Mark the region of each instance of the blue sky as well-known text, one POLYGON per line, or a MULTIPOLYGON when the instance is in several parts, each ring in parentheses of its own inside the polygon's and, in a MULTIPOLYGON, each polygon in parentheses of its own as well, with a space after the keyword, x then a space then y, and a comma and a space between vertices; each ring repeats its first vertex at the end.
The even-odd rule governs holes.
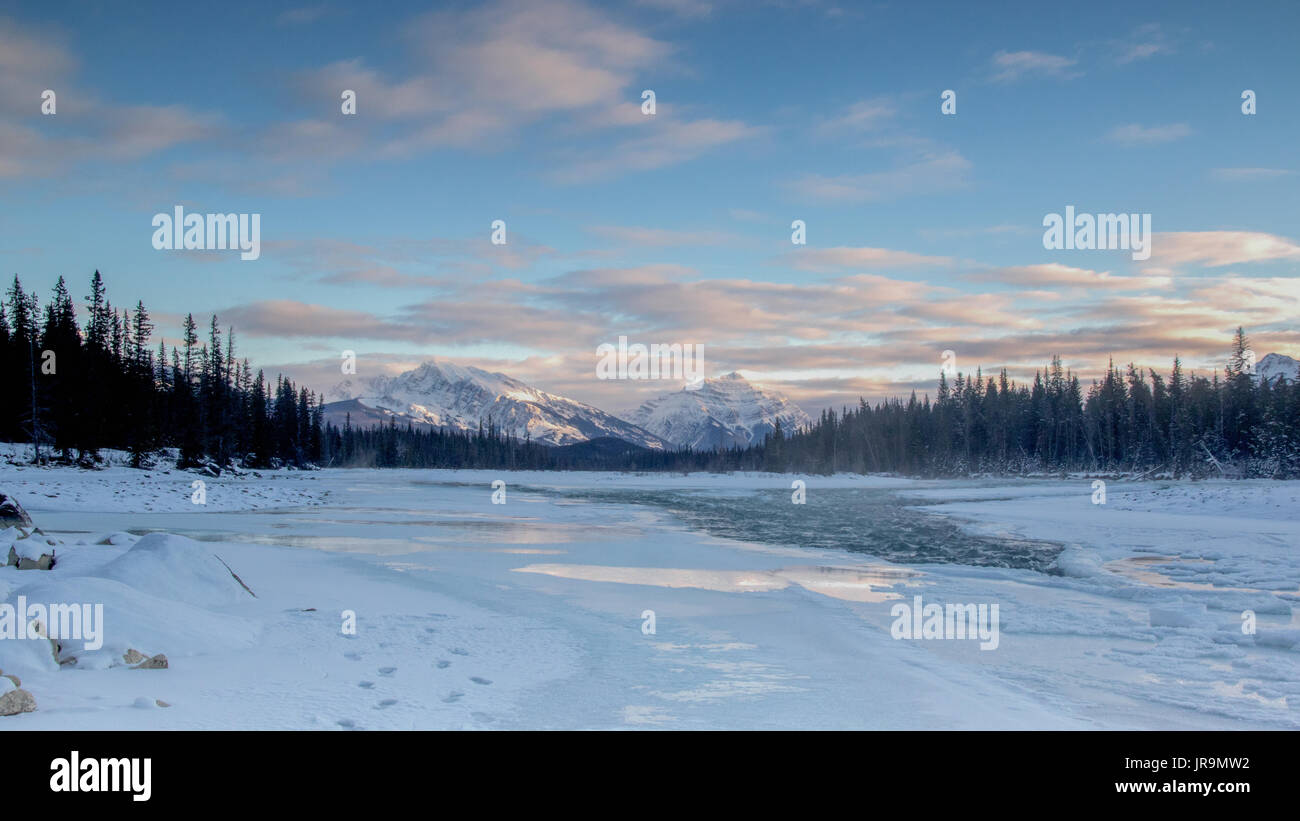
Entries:
POLYGON ((1245 324, 1259 349, 1300 356, 1300 166, 1299 3, 1215 4, 732 3, 679 0, 606 4, 540 0, 467 4, 233 4, 193 11, 161 3, 0 3, 0 263, 45 297, 60 274, 79 296, 97 267, 119 305, 143 298, 169 341, 186 311, 235 325, 240 354, 324 389, 338 380, 339 351, 357 351, 359 376, 402 369, 434 355, 497 370, 616 411, 663 387, 596 381, 595 346, 616 339, 704 344, 709 375, 735 370, 788 391, 810 409, 932 387, 942 350, 955 350, 961 370, 1007 368, 1024 379, 1054 353, 1088 376, 1113 358, 1166 369, 1175 352, 1200 369, 1221 363, 1233 327, 1245 324), (252 262, 226 251, 155 251, 151 218, 180 204, 190 211, 261 214, 262 257, 252 262), (1135 262, 1127 251, 1046 251, 1041 221, 1070 204, 1082 212, 1151 214, 1152 258, 1135 262), (507 245, 488 242, 494 219, 507 221, 507 245), (357 91, 357 115, 341 114, 342 89, 357 91), (957 114, 940 113, 942 90, 957 91, 957 114), (793 219, 807 223, 807 245, 790 244, 793 219), (40 114, 42 90, 57 92, 56 114, 40 114), (641 113, 641 90, 655 90, 656 114, 641 113), (1257 114, 1241 113, 1242 90, 1256 92, 1257 114))

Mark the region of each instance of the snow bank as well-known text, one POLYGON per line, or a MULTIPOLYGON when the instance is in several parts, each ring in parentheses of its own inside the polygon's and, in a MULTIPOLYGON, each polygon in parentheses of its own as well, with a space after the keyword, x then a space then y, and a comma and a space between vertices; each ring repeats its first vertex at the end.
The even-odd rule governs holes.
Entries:
MULTIPOLYGON (((0 641, 0 669, 9 674, 14 674, 24 679, 34 672, 49 672, 58 670, 58 665, 55 661, 50 643, 46 640, 29 640, 5 639, 0 641)), ((11 605, 14 601, 14 595, 6 599, 11 605)), ((45 571, 24 571, 30 573, 45 571)))
POLYGON ((121 582, 140 591, 162 598, 171 598, 203 607, 216 608, 249 600, 251 595, 234 576, 231 570, 204 544, 181 536, 154 532, 143 537, 125 553, 100 569, 98 575, 121 582))
MULTIPOLYGON (((216 612, 186 601, 184 594, 173 597, 153 595, 111 579, 90 577, 74 577, 29 585, 20 591, 28 602, 102 605, 102 625, 96 625, 101 634, 99 647, 88 648, 85 640, 63 640, 60 661, 75 659, 76 670, 97 669, 126 665, 122 657, 130 649, 135 649, 147 656, 163 653, 170 661, 200 654, 238 649, 254 644, 259 632, 256 623, 248 619, 216 612)), ((6 643, 40 645, 45 642, 27 641, 6 643)), ((48 656, 51 650, 47 643, 44 650, 48 656)))
MULTIPOLYGON (((260 629, 255 621, 221 611, 255 599, 205 544, 165 533, 144 536, 128 549, 102 544, 65 545, 54 539, 60 555, 70 557, 49 571, 0 569, 0 600, 15 609, 20 602, 45 609, 47 630, 53 618, 53 607, 78 609, 79 636, 56 635, 60 649, 57 660, 51 640, 40 638, 12 638, 0 641, 0 670, 24 676, 74 667, 79 670, 125 666, 124 655, 131 648, 149 656, 163 653, 171 659, 247 647, 255 642, 260 629)), ((16 614, 26 622, 27 613, 16 614)))

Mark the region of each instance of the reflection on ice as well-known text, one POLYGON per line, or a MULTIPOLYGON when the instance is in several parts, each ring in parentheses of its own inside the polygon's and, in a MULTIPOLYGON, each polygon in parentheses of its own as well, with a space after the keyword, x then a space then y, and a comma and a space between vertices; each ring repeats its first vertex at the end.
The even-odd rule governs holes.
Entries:
POLYGON ((798 584, 808 590, 835 598, 860 602, 879 602, 901 598, 901 594, 890 592, 878 592, 873 588, 890 588, 899 583, 911 587, 921 583, 917 580, 922 574, 918 572, 881 565, 870 565, 861 567, 808 566, 786 568, 776 571, 780 576, 798 584))
POLYGON ((1179 566, 1213 566, 1214 562, 1208 559, 1187 557, 1152 555, 1145 555, 1118 559, 1105 563, 1104 568, 1125 577, 1154 587, 1171 588, 1190 590, 1207 590, 1275 594, 1279 590, 1237 586, 1229 586, 1216 584, 1210 581, 1190 581, 1173 577, 1171 568, 1179 566), (1171 570, 1162 571, 1155 568, 1164 565, 1170 566, 1171 570))
POLYGON ((901 598, 901 594, 887 590, 898 584, 913 586, 919 583, 920 572, 882 565, 868 565, 849 567, 821 566, 796 566, 771 570, 723 570, 562 564, 533 564, 514 570, 577 580, 678 588, 692 588, 723 592, 764 592, 784 589, 794 584, 813 592, 839 599, 860 602, 882 602, 901 598))
POLYGON ((1206 583, 1197 583, 1177 580, 1157 570, 1152 566, 1180 562, 1209 563, 1206 559, 1185 559, 1178 557, 1149 555, 1129 557, 1108 562, 1104 565, 1105 569, 1131 579, 1151 586, 1190 589, 1212 589, 1213 585, 1206 583))
POLYGON ((602 538, 602 528, 521 519, 496 521, 442 521, 425 524, 424 531, 405 532, 405 528, 391 528, 384 522, 355 523, 349 529, 327 520, 293 524, 294 532, 274 528, 262 533, 174 526, 167 528, 131 528, 129 532, 139 536, 153 532, 172 532, 200 541, 249 543, 376 555, 396 555, 433 551, 458 550, 530 554, 564 554, 566 550, 558 548, 494 548, 486 545, 568 545, 602 538))

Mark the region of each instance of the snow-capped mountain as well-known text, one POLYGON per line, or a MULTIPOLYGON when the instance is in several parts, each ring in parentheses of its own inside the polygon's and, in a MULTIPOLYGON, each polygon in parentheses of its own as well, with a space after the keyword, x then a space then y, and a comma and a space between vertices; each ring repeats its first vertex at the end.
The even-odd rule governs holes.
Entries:
POLYGON ((806 413, 781 393, 753 385, 736 372, 718 378, 705 379, 699 388, 666 394, 646 402, 627 416, 633 423, 678 446, 704 450, 760 443, 773 429, 778 418, 784 431, 789 432, 812 422, 806 413))
POLYGON ((494 422, 497 428, 542 444, 567 445, 602 437, 614 437, 646 448, 665 449, 669 443, 647 431, 592 406, 537 389, 506 375, 458 365, 442 360, 432 360, 395 377, 383 376, 357 382, 346 380, 328 393, 339 400, 324 405, 325 419, 340 427, 349 413, 353 426, 366 427, 395 418, 399 426, 408 423, 475 432, 481 423, 494 422))
POLYGON ((1288 383, 1294 383, 1300 379, 1300 361, 1285 355, 1270 352, 1257 362, 1255 368, 1255 373, 1258 379, 1275 382, 1279 376, 1285 376, 1288 383))

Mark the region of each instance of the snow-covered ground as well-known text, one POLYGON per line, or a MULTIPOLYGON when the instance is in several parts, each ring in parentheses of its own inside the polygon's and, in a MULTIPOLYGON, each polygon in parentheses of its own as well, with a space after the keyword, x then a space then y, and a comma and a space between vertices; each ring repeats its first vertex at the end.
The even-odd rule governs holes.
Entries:
POLYGON ((88 509, 135 513, 240 510, 320 504, 323 491, 310 481, 314 473, 291 470, 242 471, 242 477, 227 473, 216 477, 175 469, 172 462, 160 462, 156 469, 134 469, 129 467, 129 455, 118 451, 103 451, 104 469, 87 471, 63 468, 32 467, 30 446, 0 443, 0 476, 4 477, 0 492, 15 495, 26 505, 28 499, 47 498, 52 509, 88 509), (195 482, 202 482, 204 504, 200 509, 192 500, 199 487, 195 482))
MULTIPOLYGON (((882 494, 908 502, 919 517, 943 516, 979 536, 1063 544, 1053 572, 946 564, 893 564, 867 552, 810 548, 773 539, 740 540, 689 527, 654 495, 664 491, 713 497, 724 515, 729 501, 776 490, 772 504, 791 505, 791 476, 331 470, 208 478, 206 506, 192 504, 191 473, 0 466, 0 492, 16 497, 56 545, 58 563, 51 572, 0 567, 0 600, 104 604, 103 647, 64 642, 75 663, 58 665, 44 640, 0 639, 0 668, 36 697, 38 711, 0 719, 0 729, 197 728, 1295 728, 1300 726, 1300 635, 1291 613, 1300 591, 1300 482, 1108 483, 1106 505, 1094 504, 1089 480, 916 481, 878 477, 804 477, 810 504, 779 513, 808 516, 808 533, 818 529, 817 493, 882 494), (998 604, 998 648, 981 651, 978 641, 893 639, 891 607, 920 595, 926 603, 998 604), (132 669, 121 661, 127 649, 168 656, 168 670, 132 669), (496 479, 506 481, 504 505, 491 502, 496 479), (1256 632, 1242 632, 1245 610, 1255 613, 1256 632)), ((869 551, 877 532, 864 513, 862 549, 869 551)))

